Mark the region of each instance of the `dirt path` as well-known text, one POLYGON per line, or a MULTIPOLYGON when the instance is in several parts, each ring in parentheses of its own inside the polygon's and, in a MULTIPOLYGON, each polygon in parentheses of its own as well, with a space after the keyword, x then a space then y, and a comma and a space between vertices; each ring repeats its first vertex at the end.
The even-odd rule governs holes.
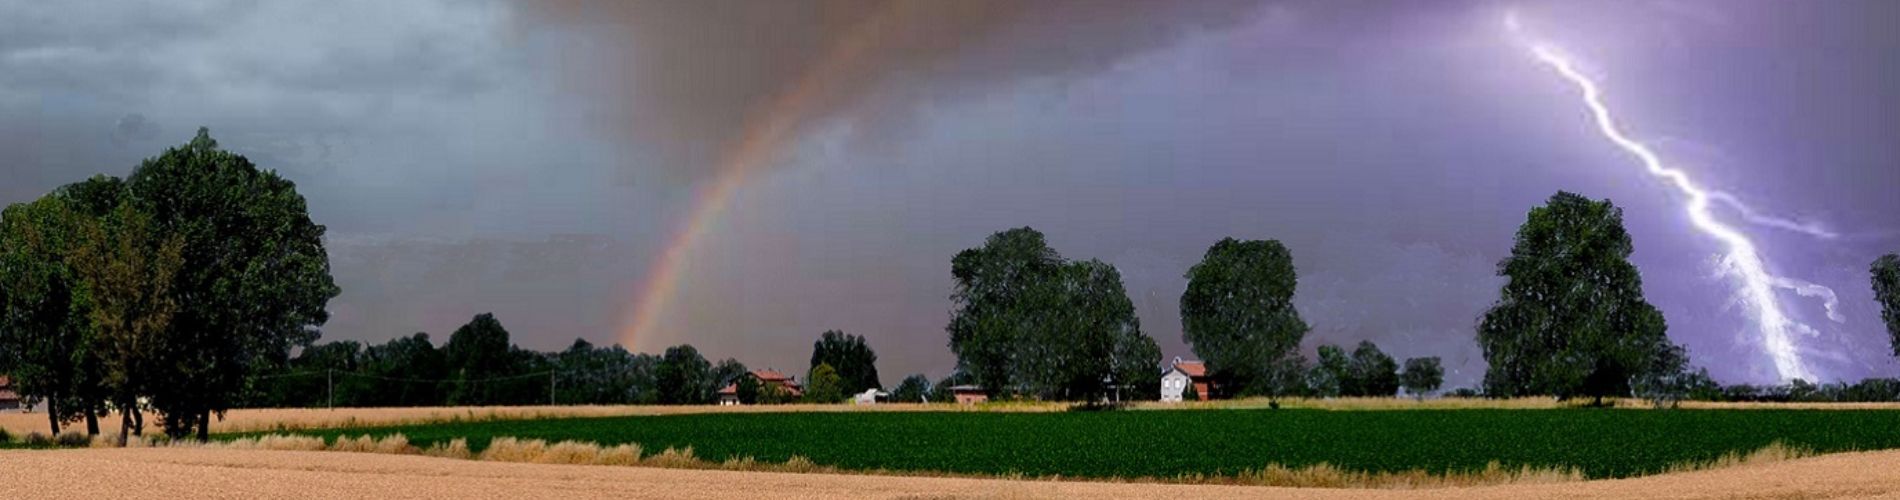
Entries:
POLYGON ((624 498, 1291 498, 1332 499, 1467 498, 1480 499, 1559 498, 1900 498, 1900 451, 1841 454, 1785 462, 1665 476, 1566 484, 1404 491, 1265 488, 766 473, 619 467, 496 463, 407 456, 346 453, 183 449, 79 449, 50 451, 0 451, 0 483, 15 496, 58 498, 491 498, 525 499, 624 498))

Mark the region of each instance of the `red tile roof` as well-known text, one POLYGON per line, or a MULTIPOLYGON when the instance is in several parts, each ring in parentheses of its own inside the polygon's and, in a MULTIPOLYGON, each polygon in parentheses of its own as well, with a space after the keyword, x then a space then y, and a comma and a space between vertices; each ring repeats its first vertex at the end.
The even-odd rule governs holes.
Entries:
POLYGON ((779 372, 772 370, 753 370, 751 373, 762 381, 771 382, 775 381, 782 382, 788 381, 792 378, 779 372))
POLYGON ((1192 378, 1206 377, 1206 368, 1204 363, 1200 361, 1183 361, 1175 364, 1174 367, 1179 369, 1192 378))
POLYGON ((737 387, 736 383, 734 384, 729 384, 723 388, 716 392, 721 395, 736 395, 737 387))

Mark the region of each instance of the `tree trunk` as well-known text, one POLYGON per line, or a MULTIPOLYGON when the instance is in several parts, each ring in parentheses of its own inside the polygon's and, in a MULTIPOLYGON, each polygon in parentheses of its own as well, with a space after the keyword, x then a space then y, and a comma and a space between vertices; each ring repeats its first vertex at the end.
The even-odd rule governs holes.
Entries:
POLYGON ((99 426, 97 408, 89 408, 84 410, 85 419, 87 426, 87 431, 89 436, 95 436, 99 434, 99 426))
POLYGON ((123 448, 127 446, 129 437, 133 431, 131 428, 133 419, 132 418, 133 411, 130 411, 128 406, 121 405, 121 431, 118 437, 118 445, 123 448))
POLYGON ((209 430, 209 426, 211 419, 211 414, 210 410, 205 410, 198 416, 199 426, 198 424, 197 440, 201 442, 208 442, 209 430))
POLYGON ((143 416, 142 410, 138 409, 135 402, 134 405, 130 407, 130 412, 134 420, 133 435, 138 436, 142 436, 142 431, 144 427, 143 416))
POLYGON ((60 422, 58 418, 58 410, 55 397, 48 397, 46 400, 46 411, 51 429, 51 433, 55 437, 59 435, 61 430, 60 426, 60 422))

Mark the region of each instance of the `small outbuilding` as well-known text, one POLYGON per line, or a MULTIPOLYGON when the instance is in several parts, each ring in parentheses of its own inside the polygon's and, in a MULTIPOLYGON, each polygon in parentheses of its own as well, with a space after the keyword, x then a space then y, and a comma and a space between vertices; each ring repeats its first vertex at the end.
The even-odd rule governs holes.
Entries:
POLYGON ((865 405, 889 402, 890 397, 890 393, 874 388, 870 388, 864 392, 853 396, 853 404, 865 405))
POLYGON ((982 387, 974 385, 957 385, 949 388, 954 396, 956 402, 960 404, 973 404, 987 402, 988 398, 982 387))
POLYGON ((9 376, 0 376, 0 411, 17 411, 22 409, 22 401, 9 376))

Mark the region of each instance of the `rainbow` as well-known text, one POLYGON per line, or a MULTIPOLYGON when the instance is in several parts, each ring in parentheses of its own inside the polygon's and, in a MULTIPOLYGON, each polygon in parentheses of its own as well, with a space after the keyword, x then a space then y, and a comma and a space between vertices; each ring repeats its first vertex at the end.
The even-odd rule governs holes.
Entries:
POLYGON ((619 332, 619 341, 631 350, 640 351, 643 347, 660 348, 664 346, 641 346, 638 341, 651 338, 676 296, 685 266, 698 242, 708 234, 726 210, 734 193, 787 142, 796 138, 797 129, 809 116, 810 108, 860 61, 865 53, 874 48, 895 14, 895 7, 906 2, 884 2, 882 8, 866 17, 830 46, 795 82, 746 121, 748 125, 720 157, 713 180, 696 191, 683 225, 671 235, 658 258, 652 261, 639 290, 635 306, 619 332))

